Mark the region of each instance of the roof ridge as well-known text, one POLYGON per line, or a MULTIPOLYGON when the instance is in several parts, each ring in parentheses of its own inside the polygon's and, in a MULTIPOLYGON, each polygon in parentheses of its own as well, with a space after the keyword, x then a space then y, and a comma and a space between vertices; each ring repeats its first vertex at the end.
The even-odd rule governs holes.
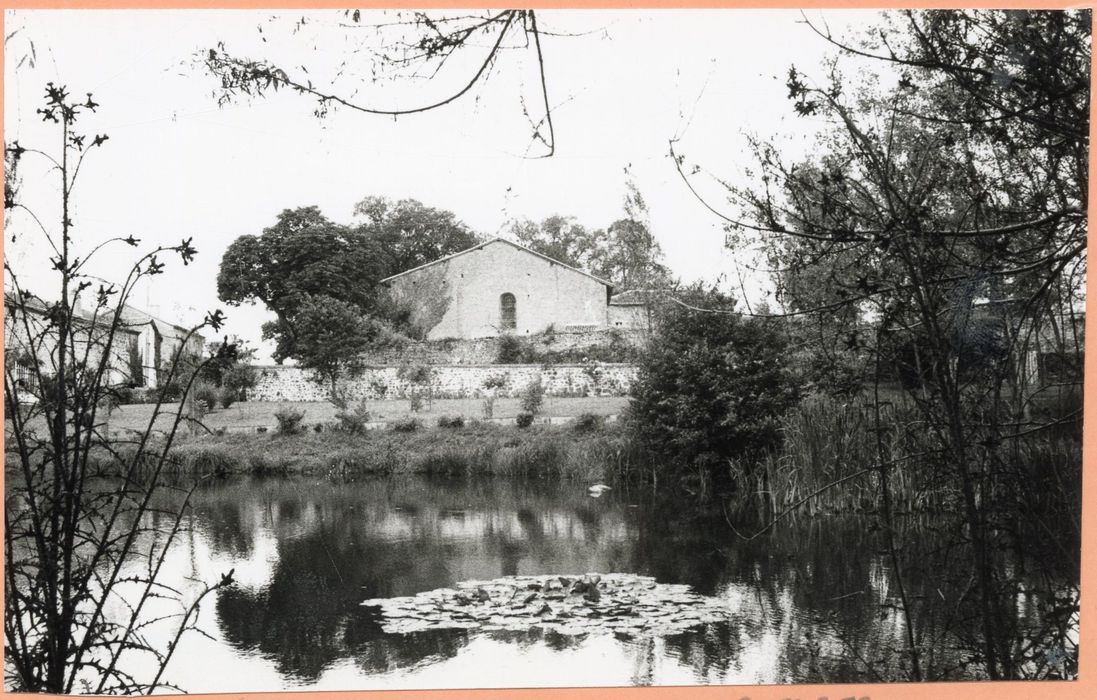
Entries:
POLYGON ((382 284, 403 276, 447 261, 470 252, 483 248, 494 243, 501 242, 565 268, 588 277, 612 289, 613 285, 608 281, 590 273, 531 249, 516 242, 497 235, 472 247, 454 253, 385 278, 378 282, 382 284))

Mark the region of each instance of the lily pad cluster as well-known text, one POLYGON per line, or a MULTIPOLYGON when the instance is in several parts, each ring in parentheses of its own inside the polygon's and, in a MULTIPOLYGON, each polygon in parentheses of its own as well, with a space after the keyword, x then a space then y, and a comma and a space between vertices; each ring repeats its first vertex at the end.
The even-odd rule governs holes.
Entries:
POLYGON ((674 634, 705 623, 729 620, 731 611, 726 602, 694 593, 687 585, 657 583, 653 577, 625 574, 588 574, 580 576, 513 576, 484 581, 459 582, 456 588, 443 588, 405 597, 368 599, 361 605, 381 607, 382 629, 388 633, 407 633, 441 629, 460 629, 490 631, 524 631, 536 628, 568 635, 608 632, 633 636, 674 634))

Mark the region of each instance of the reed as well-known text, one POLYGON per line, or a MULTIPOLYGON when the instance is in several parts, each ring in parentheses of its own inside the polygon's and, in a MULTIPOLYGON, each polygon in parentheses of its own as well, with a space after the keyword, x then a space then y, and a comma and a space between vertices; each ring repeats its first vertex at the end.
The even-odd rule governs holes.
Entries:
POLYGON ((877 443, 875 409, 871 403, 861 399, 839 400, 823 396, 810 396, 785 416, 782 428, 783 439, 780 449, 764 456, 747 474, 747 488, 757 496, 755 505, 763 515, 770 516, 788 509, 806 499, 799 510, 806 515, 871 510, 878 507, 879 475, 871 468, 881 463, 897 462, 889 471, 889 485, 897 507, 904 511, 931 510, 940 505, 943 494, 933 478, 934 467, 929 460, 905 459, 925 450, 923 429, 913 407, 900 401, 890 401, 881 406, 879 447, 877 443))
MULTIPOLYGON (((415 474, 614 480, 627 473, 644 471, 645 453, 632 445, 623 429, 611 423, 577 431, 570 426, 535 425, 525 429, 472 421, 462 426, 422 427, 410 432, 381 430, 353 433, 342 431, 305 432, 289 435, 274 433, 242 433, 202 436, 178 442, 170 452, 169 471, 178 475, 279 474, 305 473, 326 475, 415 474)), ((99 456, 99 467, 108 471, 116 460, 106 454, 99 456)))

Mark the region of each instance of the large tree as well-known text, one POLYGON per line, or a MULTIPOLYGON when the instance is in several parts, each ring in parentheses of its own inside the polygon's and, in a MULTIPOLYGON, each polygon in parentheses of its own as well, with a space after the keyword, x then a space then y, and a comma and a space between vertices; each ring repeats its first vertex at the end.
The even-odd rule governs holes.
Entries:
POLYGON ((520 243, 539 253, 599 276, 612 283, 618 291, 664 289, 671 287, 673 283, 670 271, 662 261, 663 252, 650 228, 647 207, 634 184, 630 180, 624 202, 624 217, 615 221, 606 229, 591 229, 578 222, 574 217, 555 214, 544 219, 539 223, 526 219, 511 221, 508 232, 520 243))
MULTIPOLYGON (((1066 638, 1037 631, 1011 607, 1019 585, 998 552, 1022 548, 1020 532, 1034 528, 1069 534, 1070 502, 1032 507, 1030 475, 1019 468, 1020 439, 1037 439, 1048 426, 1032 421, 1032 393, 1016 369, 1024 365, 1031 340, 1046 325, 1078 326, 1072 319, 1085 269, 1090 51, 1089 12, 908 12, 891 16, 867 42, 840 46, 849 54, 877 59, 894 70, 894 80, 871 75, 854 82, 834 64, 819 80, 791 68, 786 85, 796 113, 823 126, 812 155, 788 157, 777 144, 758 140, 753 184, 729 190, 734 210, 724 215, 731 230, 768 248, 790 313, 818 317, 871 359, 877 387, 892 366, 915 373, 908 397, 919 410, 918 453, 903 455, 904 467, 930 470, 955 491, 958 506, 955 547, 968 555, 970 593, 956 601, 956 636, 990 678, 1017 678, 1047 665, 1030 640, 1067 645, 1066 638)), ((904 570, 926 564, 904 558, 889 507, 895 462, 885 458, 879 393, 873 401, 880 456, 872 470, 880 491, 882 532, 907 627, 910 676, 924 679, 921 644, 913 628, 923 604, 904 594, 904 570)), ((1071 598, 1048 592, 1056 615, 1072 615, 1071 598)), ((1077 464, 1056 473, 1061 483, 1078 480, 1077 464)), ((690 170, 676 153, 683 174, 690 170)))
POLYGON ((315 322, 318 312, 325 319, 337 310, 345 331, 339 343, 341 355, 350 363, 351 345, 363 352, 370 343, 392 338, 392 332, 381 332, 380 326, 415 335, 405 310, 388 296, 387 290, 378 283, 384 278, 474 245, 480 239, 451 212, 428 207, 415 200, 392 201, 381 197, 367 197, 357 204, 354 212, 365 220, 350 226, 329 221, 314 205, 280 212, 276 223, 257 235, 243 235, 231 244, 223 256, 218 277, 218 296, 229 305, 260 301, 276 314, 276 319, 263 325, 263 338, 275 341, 274 359, 279 362, 292 358, 330 378, 331 358, 317 336, 323 325, 315 322), (348 323, 351 313, 356 314, 360 322, 348 323))
POLYGON ((655 316, 654 338, 641 352, 638 377, 629 410, 630 424, 636 428, 636 438, 663 457, 665 473, 684 478, 704 493, 725 492, 737 486, 760 455, 780 443, 780 416, 798 400, 798 385, 788 363, 787 340, 779 321, 744 317, 734 312, 735 300, 716 290, 696 286, 678 291, 677 301, 661 305, 655 316), (725 313, 713 314, 704 311, 709 308, 725 309, 725 313))
POLYGON ((577 221, 575 217, 555 214, 544 219, 539 223, 526 218, 509 222, 508 231, 518 242, 536 252, 577 268, 592 271, 600 266, 605 253, 606 238, 604 230, 592 230, 577 221))
POLYGON ((480 242, 479 237, 452 212, 427 206, 415 199, 392 200, 384 197, 368 196, 355 205, 354 214, 365 220, 362 229, 384 255, 385 276, 397 274, 475 245, 480 242))
POLYGON ((330 221, 314 206, 282 211, 274 225, 265 229, 260 236, 244 235, 233 242, 223 256, 218 277, 218 292, 221 300, 231 305, 260 301, 277 315, 277 319, 264 325, 264 337, 276 340, 275 360, 280 361, 297 355, 298 311, 310 301, 319 298, 336 299, 351 305, 362 314, 369 314, 378 304, 378 282, 386 274, 385 256, 380 245, 364 229, 345 226, 330 221))

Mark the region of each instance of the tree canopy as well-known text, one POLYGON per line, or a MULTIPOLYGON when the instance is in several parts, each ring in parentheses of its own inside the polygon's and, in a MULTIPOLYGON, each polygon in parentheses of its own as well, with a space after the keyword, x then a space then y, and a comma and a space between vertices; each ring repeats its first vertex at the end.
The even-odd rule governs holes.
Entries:
POLYGON ((379 197, 366 197, 354 209, 365 221, 351 226, 330 221, 314 206, 285 210, 278 215, 277 222, 258 235, 243 235, 231 244, 223 256, 218 277, 219 298, 231 305, 260 301, 278 317, 263 326, 263 338, 275 341, 274 359, 279 362, 292 358, 329 377, 334 368, 333 352, 346 360, 345 369, 371 342, 380 342, 403 330, 406 320, 378 282, 385 277, 474 245, 479 239, 450 212, 431 208, 413 200, 392 201, 379 197), (338 324, 341 335, 336 343, 329 336, 332 331, 324 323, 338 324))
POLYGON ((355 205, 354 214, 365 220, 362 229, 383 255, 385 276, 393 275, 433 261, 445 256, 471 247, 480 242, 480 238, 451 212, 429 207, 414 199, 391 200, 383 197, 368 196, 355 205))
POLYGON ((596 275, 612 283, 617 290, 668 288, 673 282, 670 270, 662 262, 662 249, 650 229, 646 207, 635 186, 630 181, 624 207, 624 217, 615 221, 605 229, 591 229, 578 222, 575 217, 556 214, 545 218, 539 223, 526 219, 511 221, 508 232, 519 242, 534 251, 596 275))
MULTIPOLYGON (((878 463, 861 474, 874 474, 881 495, 884 532, 908 630, 922 606, 901 593, 904 571, 918 564, 902 554, 889 523, 892 471, 881 429, 880 383, 899 378, 917 412, 919 428, 905 433, 926 440, 921 452, 903 454, 904 468, 925 470, 957 493, 956 531, 963 530, 971 569, 963 574, 972 593, 955 604, 971 629, 979 630, 966 647, 991 679, 1022 677, 1028 658, 1017 652, 1023 635, 1009 609, 1017 581, 992 553, 1017 546, 1016 533, 1035 527, 1051 528, 1054 516, 1030 510, 1023 496, 1029 478, 1016 470, 1018 438, 1074 421, 1076 416, 1036 419, 1041 393, 1052 387, 1028 387, 1030 354, 1081 352, 1078 308, 1084 296, 1087 223, 1090 37, 1089 11, 906 11, 891 15, 861 42, 843 44, 821 28, 818 32, 843 52, 816 77, 792 66, 785 82, 794 113, 820 130, 810 155, 790 155, 776 142, 756 138, 749 185, 727 188, 728 209, 705 203, 724 218, 734 245, 752 242, 766 250, 787 313, 818 321, 818 348, 860 351, 873 385, 878 463), (859 61, 855 79, 844 73, 841 58, 859 61)), ((908 655, 912 679, 923 679, 920 642, 908 631, 908 655)), ((684 155, 673 153, 681 174, 690 181, 684 155)), ((1063 615, 1077 611, 1067 599, 1063 615)))

